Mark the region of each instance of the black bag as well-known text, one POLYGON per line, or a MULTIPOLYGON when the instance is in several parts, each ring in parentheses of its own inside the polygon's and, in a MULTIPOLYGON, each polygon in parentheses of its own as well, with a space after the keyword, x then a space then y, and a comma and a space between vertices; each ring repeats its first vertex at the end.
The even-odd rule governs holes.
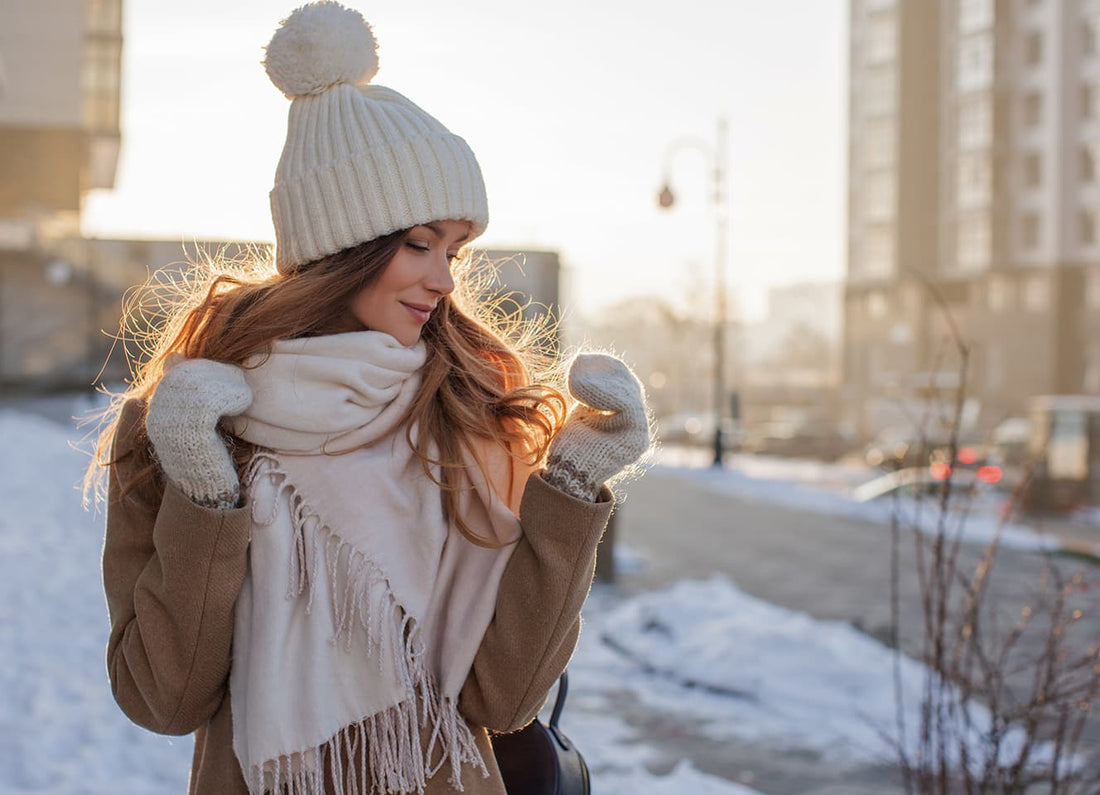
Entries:
POLYGON ((492 742, 495 757, 508 795, 590 795, 591 791, 588 767, 579 751, 557 725, 563 708, 568 689, 567 673, 563 673, 559 681, 556 699, 548 727, 537 718, 525 728, 513 733, 493 735, 492 742))

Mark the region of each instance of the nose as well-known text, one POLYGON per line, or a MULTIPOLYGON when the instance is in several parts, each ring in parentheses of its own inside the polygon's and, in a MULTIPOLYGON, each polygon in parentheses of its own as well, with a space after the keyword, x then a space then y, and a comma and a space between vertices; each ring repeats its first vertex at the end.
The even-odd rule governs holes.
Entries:
POLYGON ((454 289, 455 285, 451 270, 450 262, 445 255, 435 259, 426 280, 426 286, 432 291, 442 296, 449 295, 454 289))

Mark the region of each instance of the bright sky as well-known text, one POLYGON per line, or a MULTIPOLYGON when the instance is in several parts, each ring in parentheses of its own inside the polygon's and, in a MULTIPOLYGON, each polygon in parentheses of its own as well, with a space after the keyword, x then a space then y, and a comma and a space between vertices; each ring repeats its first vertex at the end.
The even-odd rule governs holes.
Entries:
MULTIPOLYGON (((632 295, 657 293, 707 314, 713 303, 715 229, 709 155, 672 143, 690 137, 714 144, 718 116, 727 118, 730 194, 728 283, 743 312, 759 314, 767 286, 840 278, 844 253, 846 0, 558 0, 551 4, 496 0, 347 1, 371 22, 380 45, 380 71, 374 81, 404 93, 469 142, 480 160, 489 191, 491 223, 481 243, 494 247, 556 248, 569 272, 565 298, 583 313, 632 295), (679 202, 671 211, 659 211, 655 201, 669 148, 677 149, 670 171, 679 202)), ((194 0, 178 3, 128 1, 124 10, 123 148, 115 190, 94 192, 85 204, 84 232, 96 236, 274 239, 267 196, 283 142, 288 102, 269 81, 260 64, 264 46, 295 0, 194 0)))

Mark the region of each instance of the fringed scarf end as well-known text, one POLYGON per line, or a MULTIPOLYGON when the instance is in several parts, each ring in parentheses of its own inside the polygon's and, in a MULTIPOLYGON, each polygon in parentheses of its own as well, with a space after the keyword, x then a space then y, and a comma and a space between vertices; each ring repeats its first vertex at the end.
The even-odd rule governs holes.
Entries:
POLYGON ((318 747, 251 766, 246 783, 251 795, 275 792, 290 795, 323 795, 335 781, 343 784, 338 790, 353 795, 423 793, 429 780, 446 765, 450 765, 448 783, 458 791, 463 791, 462 766, 468 763, 485 778, 489 775, 473 734, 450 699, 435 704, 431 712, 435 719, 428 747, 421 749, 420 728, 427 725, 418 719, 418 707, 414 698, 345 727, 318 747))

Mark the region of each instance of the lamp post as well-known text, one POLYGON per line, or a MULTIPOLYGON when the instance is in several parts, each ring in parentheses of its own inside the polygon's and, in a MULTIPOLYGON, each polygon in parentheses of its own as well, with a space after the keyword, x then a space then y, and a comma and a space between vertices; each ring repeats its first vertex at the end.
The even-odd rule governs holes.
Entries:
POLYGON ((715 289, 716 311, 713 346, 714 350, 714 384, 715 422, 713 467, 722 467, 724 450, 722 424, 726 399, 725 374, 725 329, 727 314, 725 261, 727 245, 727 127, 725 118, 719 117, 717 124, 717 138, 713 147, 701 139, 691 138, 675 139, 666 150, 663 183, 657 197, 659 208, 670 209, 676 201, 671 186, 671 166, 674 155, 686 148, 692 148, 703 153, 711 163, 713 170, 713 201, 715 229, 715 289))

